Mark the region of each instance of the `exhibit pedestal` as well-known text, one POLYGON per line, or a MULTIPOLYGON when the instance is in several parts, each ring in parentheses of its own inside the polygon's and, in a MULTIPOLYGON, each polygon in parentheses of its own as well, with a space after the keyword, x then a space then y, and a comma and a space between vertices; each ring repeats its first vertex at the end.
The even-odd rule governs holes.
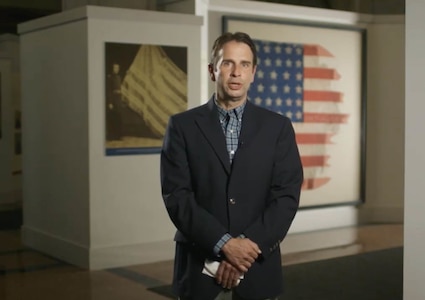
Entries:
POLYGON ((89 6, 84 6, 47 17, 20 24, 23 124, 23 161, 25 172, 23 177, 24 209, 23 241, 26 245, 75 265, 90 269, 99 269, 171 259, 174 251, 172 239, 175 230, 167 215, 161 196, 159 177, 159 154, 105 156, 105 113, 106 109, 105 92, 105 43, 144 44, 187 48, 187 107, 200 105, 200 30, 202 18, 194 16, 160 12, 89 6))
MULTIPOLYGON (((0 213, 19 210, 21 209, 22 202, 21 173, 22 175, 21 156, 21 119, 19 69, 19 39, 17 35, 9 34, 2 34, 0 37, 0 167, 0 213)), ((0 230, 2 223, 0 219, 0 230)))

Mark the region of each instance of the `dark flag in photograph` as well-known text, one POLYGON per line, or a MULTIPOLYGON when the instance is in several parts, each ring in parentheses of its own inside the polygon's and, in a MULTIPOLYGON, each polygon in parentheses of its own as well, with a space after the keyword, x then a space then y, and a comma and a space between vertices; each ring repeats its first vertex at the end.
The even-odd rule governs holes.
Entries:
POLYGON ((249 91, 249 97, 251 101, 258 105, 288 117, 292 121, 296 134, 297 143, 299 147, 305 175, 303 189, 309 190, 318 188, 329 182, 332 178, 326 174, 326 169, 332 162, 327 150, 332 143, 332 137, 337 133, 340 126, 348 121, 349 114, 340 112, 339 105, 343 100, 343 94, 338 90, 337 86, 340 75, 337 70, 335 57, 321 45, 313 45, 286 43, 255 40, 259 58, 255 80, 249 91))

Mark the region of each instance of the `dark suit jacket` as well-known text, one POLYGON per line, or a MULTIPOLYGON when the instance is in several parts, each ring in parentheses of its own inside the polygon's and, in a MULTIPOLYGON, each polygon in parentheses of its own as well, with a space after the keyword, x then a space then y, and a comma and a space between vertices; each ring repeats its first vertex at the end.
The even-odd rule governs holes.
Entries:
POLYGON ((161 180, 163 197, 169 216, 178 230, 175 237, 176 247, 174 286, 175 292, 190 299, 203 300, 214 299, 221 289, 214 279, 200 273, 206 258, 217 258, 213 251, 214 246, 225 233, 229 233, 234 237, 243 234, 260 246, 262 254, 249 270, 236 290, 240 296, 250 299, 261 299, 278 295, 282 290, 281 258, 279 245, 285 236, 297 211, 301 184, 303 179, 303 171, 292 125, 288 118, 254 105, 248 101, 244 110, 238 149, 231 165, 229 159, 224 134, 220 124, 216 105, 212 99, 206 104, 171 117, 168 126, 161 155, 161 180))

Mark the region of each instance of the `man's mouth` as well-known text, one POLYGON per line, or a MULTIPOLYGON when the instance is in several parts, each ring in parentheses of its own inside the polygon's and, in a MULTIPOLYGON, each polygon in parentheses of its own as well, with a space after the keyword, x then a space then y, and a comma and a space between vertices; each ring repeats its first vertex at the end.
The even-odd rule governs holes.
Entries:
POLYGON ((241 87, 241 83, 239 83, 231 82, 230 84, 229 82, 229 87, 232 89, 239 89, 241 87))

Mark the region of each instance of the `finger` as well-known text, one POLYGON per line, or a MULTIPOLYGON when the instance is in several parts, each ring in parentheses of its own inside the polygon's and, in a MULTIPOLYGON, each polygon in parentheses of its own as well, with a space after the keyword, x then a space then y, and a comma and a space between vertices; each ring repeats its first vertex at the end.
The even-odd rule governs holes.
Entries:
POLYGON ((240 277, 243 273, 236 268, 230 261, 222 261, 220 265, 220 270, 224 271, 223 272, 223 278, 221 286, 226 289, 230 289, 238 285, 239 283, 240 277), (228 280, 224 279, 224 276, 228 276, 228 280))
POLYGON ((251 248, 247 253, 251 259, 256 260, 258 258, 259 254, 258 250, 255 249, 257 248, 251 248))
POLYGON ((236 265, 236 269, 240 272, 243 273, 246 273, 247 272, 249 268, 245 267, 247 266, 242 265, 238 265, 237 267, 236 265))
POLYGON ((251 264, 255 261, 256 257, 255 254, 251 254, 251 256, 247 256, 245 259, 245 261, 249 262, 251 264))
POLYGON ((235 279, 232 277, 231 279, 230 277, 228 284, 227 289, 231 289, 237 285, 237 279, 235 279))
POLYGON ((221 285, 223 281, 223 267, 221 263, 216 273, 215 277, 218 284, 221 285))
POLYGON ((258 245, 254 242, 248 239, 245 240, 248 242, 249 242, 250 246, 255 253, 260 254, 261 254, 261 250, 258 245))
POLYGON ((229 278, 227 288, 230 289, 237 285, 239 277, 239 273, 235 270, 237 269, 232 268, 229 272, 229 278))
POLYGON ((233 281, 232 279, 232 286, 231 286, 232 288, 238 285, 239 278, 240 274, 237 272, 233 272, 232 275, 233 279, 232 277, 233 281))
POLYGON ((250 265, 250 263, 243 259, 238 259, 234 261, 229 261, 231 265, 235 268, 240 272, 243 273, 247 272, 250 265))
POLYGON ((233 286, 233 279, 229 277, 228 279, 223 286, 223 287, 227 289, 231 289, 233 286))
POLYGON ((233 288, 237 286, 238 286, 239 282, 239 278, 233 280, 231 288, 233 288))
POLYGON ((246 273, 247 272, 249 267, 250 267, 250 265, 248 266, 243 265, 245 264, 240 264, 235 267, 239 270, 237 271, 239 271, 243 273, 246 273))
POLYGON ((232 278, 229 270, 225 265, 224 267, 222 279, 222 287, 225 288, 229 288, 231 285, 232 278))
POLYGON ((253 261, 252 262, 256 260, 258 258, 259 254, 256 252, 252 252, 251 254, 251 258, 253 261))

